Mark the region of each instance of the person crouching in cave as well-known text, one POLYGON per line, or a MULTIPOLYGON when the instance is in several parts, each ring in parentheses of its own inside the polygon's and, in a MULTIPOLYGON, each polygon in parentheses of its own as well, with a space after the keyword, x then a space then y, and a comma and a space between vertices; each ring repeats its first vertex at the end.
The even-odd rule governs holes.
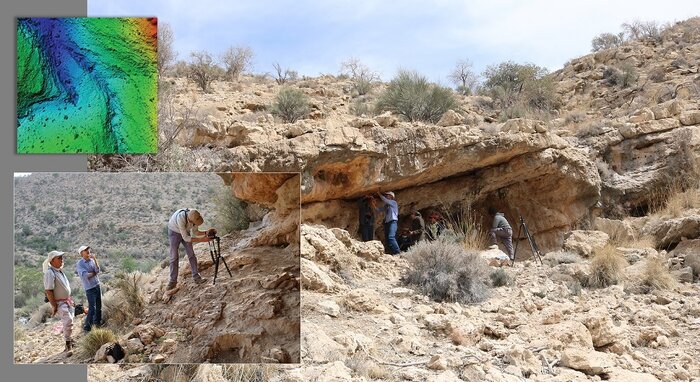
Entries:
POLYGON ((515 256, 512 241, 513 230, 502 212, 498 212, 494 207, 489 207, 488 210, 489 215, 493 216, 493 222, 492 227, 490 230, 490 238, 491 244, 490 249, 498 249, 497 240, 497 236, 506 248, 509 257, 512 262, 515 256))

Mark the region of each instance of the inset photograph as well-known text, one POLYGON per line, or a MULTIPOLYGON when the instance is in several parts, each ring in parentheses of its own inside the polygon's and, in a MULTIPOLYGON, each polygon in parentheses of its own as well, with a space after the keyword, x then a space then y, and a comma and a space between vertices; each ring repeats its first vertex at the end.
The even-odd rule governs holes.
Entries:
POLYGON ((296 363, 300 362, 300 176, 295 173, 16 173, 14 179, 14 225, 15 229, 14 272, 14 363, 296 363))
POLYGON ((157 152, 157 18, 93 18, 81 17, 77 18, 18 18, 17 23, 17 80, 16 89, 17 135, 17 154, 31 153, 50 154, 63 153, 140 154, 157 152))

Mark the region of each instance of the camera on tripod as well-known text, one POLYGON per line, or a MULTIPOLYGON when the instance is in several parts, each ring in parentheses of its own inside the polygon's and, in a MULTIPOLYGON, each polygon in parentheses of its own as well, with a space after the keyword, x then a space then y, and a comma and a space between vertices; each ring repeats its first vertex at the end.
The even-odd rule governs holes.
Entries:
POLYGON ((207 236, 209 240, 216 239, 218 238, 216 229, 212 228, 211 228, 207 230, 207 236))

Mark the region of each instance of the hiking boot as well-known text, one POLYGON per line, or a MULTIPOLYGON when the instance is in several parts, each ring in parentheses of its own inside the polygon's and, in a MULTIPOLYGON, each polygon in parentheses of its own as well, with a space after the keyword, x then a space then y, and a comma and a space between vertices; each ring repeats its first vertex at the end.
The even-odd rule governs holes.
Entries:
POLYGON ((177 286, 177 282, 169 282, 166 288, 166 290, 170 290, 175 288, 177 286))
POLYGON ((67 340, 65 344, 65 347, 63 351, 68 357, 72 356, 72 350, 75 346, 75 344, 73 340, 67 340))
POLYGON ((198 276, 193 277, 195 283, 198 284, 202 284, 206 282, 206 279, 205 279, 198 275, 198 276))
POLYGON ((490 248, 487 248, 491 250, 495 249, 498 249, 498 245, 495 244, 488 247, 490 248))

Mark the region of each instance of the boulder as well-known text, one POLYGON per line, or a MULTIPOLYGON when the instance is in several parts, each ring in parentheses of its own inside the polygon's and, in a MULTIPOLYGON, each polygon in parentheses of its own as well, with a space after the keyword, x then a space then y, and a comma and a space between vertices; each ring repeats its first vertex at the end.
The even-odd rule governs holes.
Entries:
POLYGON ((614 363, 609 354, 596 351, 577 348, 567 348, 562 353, 560 363, 562 366, 583 372, 589 375, 601 375, 614 366, 614 363))
POLYGON ((572 251, 577 253, 583 257, 588 257, 592 255, 594 251, 602 248, 609 242, 609 235, 601 231, 591 231, 575 230, 565 235, 564 248, 566 250, 572 251))
POLYGON ((437 123, 438 126, 444 127, 460 125, 464 123, 464 117, 452 110, 447 110, 449 111, 445 112, 437 123))

